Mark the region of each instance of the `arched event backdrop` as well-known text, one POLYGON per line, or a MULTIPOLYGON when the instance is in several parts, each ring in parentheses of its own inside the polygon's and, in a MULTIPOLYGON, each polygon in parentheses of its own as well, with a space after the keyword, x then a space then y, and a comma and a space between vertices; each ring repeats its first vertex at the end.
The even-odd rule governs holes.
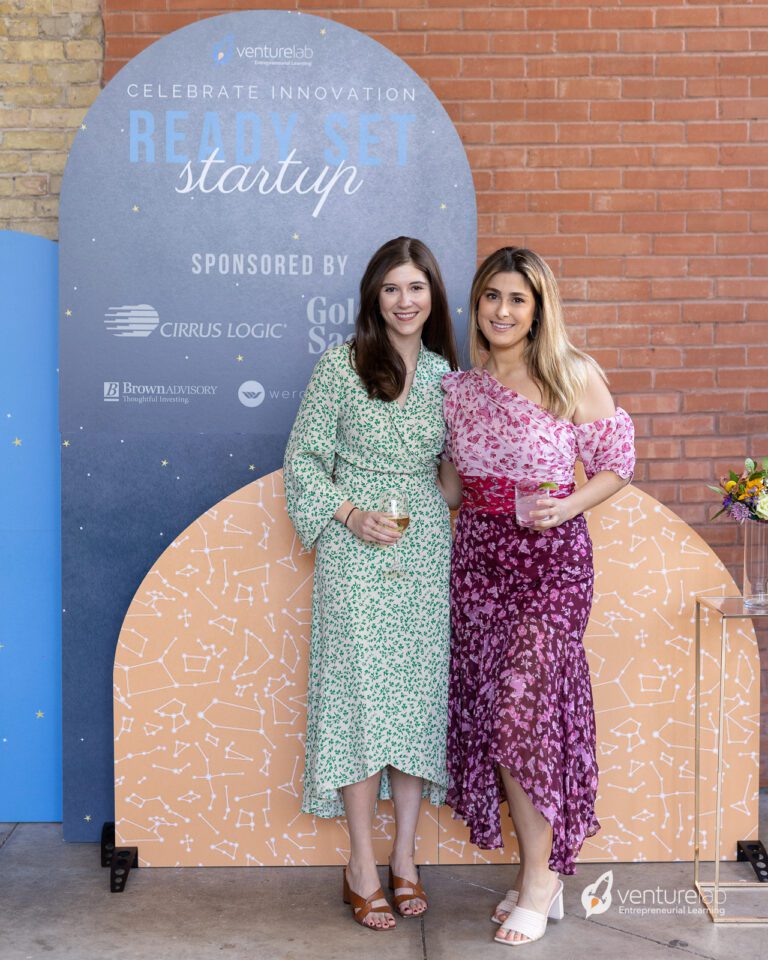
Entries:
POLYGON ((318 355, 353 331, 359 278, 370 255, 385 240, 401 234, 421 236, 434 250, 443 269, 458 334, 463 336, 465 300, 476 258, 475 194, 464 148, 449 117, 430 89, 402 60, 367 36, 338 23, 295 12, 249 11, 206 19, 166 36, 134 58, 102 92, 77 133, 66 169, 61 200, 60 291, 61 402, 63 523, 64 827, 66 840, 98 839, 101 821, 113 819, 111 677, 116 637, 137 584, 165 545, 205 509, 247 481, 278 468, 301 395, 318 355))
MULTIPOLYGON (((119 843, 138 845, 141 864, 149 866, 330 864, 343 862, 349 849, 344 820, 326 821, 300 813, 313 557, 302 549, 285 511, 281 472, 274 472, 248 484, 209 508, 175 538, 152 566, 127 609, 115 655, 114 676, 116 834, 119 843)), ((632 485, 588 515, 596 566, 595 601, 585 639, 594 687, 601 778, 597 812, 603 829, 583 846, 581 861, 688 860, 692 857, 694 764, 693 707, 693 593, 733 593, 733 581, 710 549, 680 518, 632 485)), ((757 825, 759 708, 759 657, 750 621, 742 621, 731 630, 725 729, 726 766, 723 850, 732 857, 736 841, 753 836, 757 825)), ((501 861, 505 853, 478 851, 448 809, 422 804, 417 856, 421 862, 470 863, 501 861)), ((719 675, 710 652, 720 643, 716 625, 708 622, 703 637, 708 648, 703 675, 703 856, 712 855, 714 831, 715 708, 719 675)), ((381 802, 375 828, 377 856, 385 863, 392 841, 393 821, 390 802, 381 802)))

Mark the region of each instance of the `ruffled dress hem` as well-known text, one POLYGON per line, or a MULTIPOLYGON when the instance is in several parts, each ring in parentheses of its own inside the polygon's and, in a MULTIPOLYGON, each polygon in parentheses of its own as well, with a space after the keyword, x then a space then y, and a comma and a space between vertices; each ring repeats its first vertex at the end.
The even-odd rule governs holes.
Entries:
MULTIPOLYGON (((521 786, 534 808, 546 819, 553 831, 553 846, 548 865, 552 871, 568 876, 576 874, 575 865, 582 846, 586 839, 596 835, 602 828, 594 814, 590 824, 576 823, 576 829, 567 845, 572 853, 563 853, 564 843, 558 843, 555 836, 557 820, 550 812, 550 806, 534 795, 516 776, 515 781, 521 786)), ((485 822, 481 828, 473 823, 473 804, 465 802, 449 790, 446 800, 447 804, 453 809, 453 820, 463 820, 470 831, 470 842, 480 849, 487 850, 504 849, 504 842, 502 835, 500 814, 497 815, 495 824, 485 822)), ((498 757, 491 757, 489 761, 495 765, 504 766, 512 772, 511 767, 498 757)), ((503 802, 501 795, 493 806, 498 812, 503 802)))

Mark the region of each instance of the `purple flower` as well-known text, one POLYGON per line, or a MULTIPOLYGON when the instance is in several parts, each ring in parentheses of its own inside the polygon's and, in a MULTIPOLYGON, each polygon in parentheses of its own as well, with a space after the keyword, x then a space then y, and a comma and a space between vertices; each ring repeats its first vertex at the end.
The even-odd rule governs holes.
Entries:
POLYGON ((730 516, 737 521, 740 522, 750 519, 751 515, 749 508, 743 502, 733 502, 729 510, 730 516))

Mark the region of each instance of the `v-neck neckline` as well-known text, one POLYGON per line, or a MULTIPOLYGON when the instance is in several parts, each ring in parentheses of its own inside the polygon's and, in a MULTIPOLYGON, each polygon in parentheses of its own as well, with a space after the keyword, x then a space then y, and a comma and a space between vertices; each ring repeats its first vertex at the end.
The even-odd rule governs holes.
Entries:
POLYGON ((394 405, 398 408, 399 412, 404 413, 406 409, 417 379, 419 375, 420 367, 425 350, 422 342, 419 348, 419 352, 417 356, 417 363, 409 389, 402 404, 396 399, 393 401, 394 405))

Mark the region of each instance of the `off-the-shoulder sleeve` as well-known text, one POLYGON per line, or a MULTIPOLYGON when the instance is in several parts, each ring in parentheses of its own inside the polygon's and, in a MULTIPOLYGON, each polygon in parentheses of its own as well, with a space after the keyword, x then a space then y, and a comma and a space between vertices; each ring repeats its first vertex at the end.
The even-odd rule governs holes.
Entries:
POLYGON ((287 511, 301 541, 305 548, 311 549, 322 531, 347 497, 333 483, 338 422, 341 400, 341 384, 333 355, 327 352, 316 365, 301 404, 288 441, 284 461, 284 477, 287 511))
POLYGON ((574 425, 578 451, 588 479, 602 471, 612 471, 624 479, 629 479, 633 475, 635 463, 634 426, 628 413, 619 407, 613 416, 599 419, 593 422, 574 425))
POLYGON ((455 395, 461 373, 457 371, 451 371, 444 374, 441 381, 441 386, 444 393, 443 402, 443 410, 446 427, 445 442, 439 458, 453 463, 452 432, 453 415, 457 401, 455 395))

